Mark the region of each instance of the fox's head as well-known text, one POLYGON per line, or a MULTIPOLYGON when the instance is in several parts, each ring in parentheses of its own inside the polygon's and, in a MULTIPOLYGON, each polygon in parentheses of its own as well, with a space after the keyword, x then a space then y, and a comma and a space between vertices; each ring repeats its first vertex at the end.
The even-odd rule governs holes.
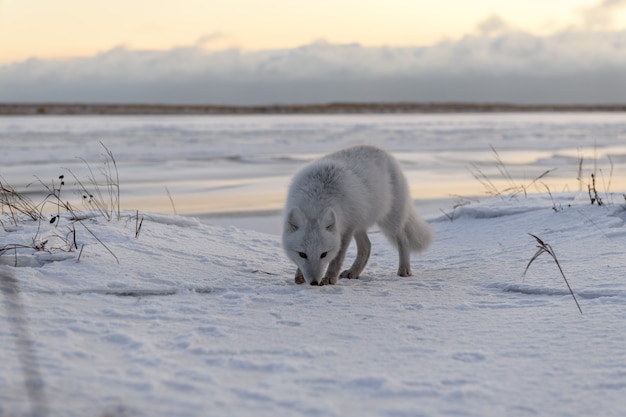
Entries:
POLYGON ((334 211, 330 208, 326 208, 318 218, 307 218, 301 209, 294 207, 286 216, 283 233, 283 245, 287 255, 299 268, 308 284, 315 285, 320 284, 329 264, 338 254, 341 243, 341 239, 337 224, 337 219, 334 211))

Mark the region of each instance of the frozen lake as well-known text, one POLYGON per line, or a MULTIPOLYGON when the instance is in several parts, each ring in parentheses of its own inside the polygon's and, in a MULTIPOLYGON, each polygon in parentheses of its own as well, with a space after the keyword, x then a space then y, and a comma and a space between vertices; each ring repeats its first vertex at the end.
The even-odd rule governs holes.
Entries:
MULTIPOLYGON (((389 150, 399 158, 410 181, 413 196, 426 211, 439 211, 439 207, 429 206, 426 200, 484 195, 487 190, 475 177, 479 172, 487 176, 496 189, 503 190, 513 185, 526 187, 528 192, 546 191, 546 185, 552 192, 585 190, 591 173, 596 172, 599 191, 622 191, 626 189, 626 115, 619 113, 544 113, 502 114, 462 114, 207 116, 27 116, 0 118, 0 177, 16 189, 35 194, 46 192, 37 179, 47 183, 63 175, 83 181, 89 176, 88 163, 97 178, 103 167, 104 145, 113 153, 119 171, 122 209, 198 215, 241 212, 245 215, 275 213, 282 207, 288 182, 295 171, 315 157, 355 144, 373 144, 389 150), (553 170, 539 181, 532 182, 548 170, 553 170), (497 164, 495 148, 503 165, 497 164)), ((64 191, 66 198, 80 198, 69 180, 64 191)))

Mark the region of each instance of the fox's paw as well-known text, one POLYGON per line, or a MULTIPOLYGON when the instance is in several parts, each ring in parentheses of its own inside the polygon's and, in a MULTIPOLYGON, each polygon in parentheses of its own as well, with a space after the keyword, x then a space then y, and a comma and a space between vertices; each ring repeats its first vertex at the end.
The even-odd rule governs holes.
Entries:
POLYGON ((335 285, 337 282, 337 277, 324 277, 319 285, 335 285))
POLYGON ((412 276, 412 272, 410 267, 399 267, 397 274, 398 276, 405 277, 412 276))
POLYGON ((305 280, 303 275, 300 271, 299 269, 298 269, 295 276, 295 283, 297 284, 301 284, 305 283, 305 280))
POLYGON ((353 279, 357 279, 360 277, 349 270, 344 270, 340 275, 341 278, 353 279))

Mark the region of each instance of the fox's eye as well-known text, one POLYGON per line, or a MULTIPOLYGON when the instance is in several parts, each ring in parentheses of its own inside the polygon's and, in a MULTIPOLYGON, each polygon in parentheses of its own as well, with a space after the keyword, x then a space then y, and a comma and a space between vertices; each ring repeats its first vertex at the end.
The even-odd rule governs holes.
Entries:
POLYGON ((300 252, 298 253, 301 258, 306 259, 307 259, 307 254, 303 252, 300 252))
POLYGON ((324 252, 320 255, 320 259, 324 258, 326 257, 328 252, 324 252))

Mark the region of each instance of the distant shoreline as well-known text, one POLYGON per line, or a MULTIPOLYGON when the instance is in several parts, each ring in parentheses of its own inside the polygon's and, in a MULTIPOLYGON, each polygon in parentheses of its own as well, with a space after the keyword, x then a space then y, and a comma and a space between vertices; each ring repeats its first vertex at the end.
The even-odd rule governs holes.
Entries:
POLYGON ((33 103, 29 104, 13 103, 0 103, 0 116, 25 115, 238 115, 319 114, 376 114, 449 113, 501 113, 524 112, 626 112, 626 104, 616 105, 590 105, 576 104, 560 105, 489 103, 340 103, 293 105, 268 105, 246 106, 208 105, 126 104, 53 103, 33 103))

